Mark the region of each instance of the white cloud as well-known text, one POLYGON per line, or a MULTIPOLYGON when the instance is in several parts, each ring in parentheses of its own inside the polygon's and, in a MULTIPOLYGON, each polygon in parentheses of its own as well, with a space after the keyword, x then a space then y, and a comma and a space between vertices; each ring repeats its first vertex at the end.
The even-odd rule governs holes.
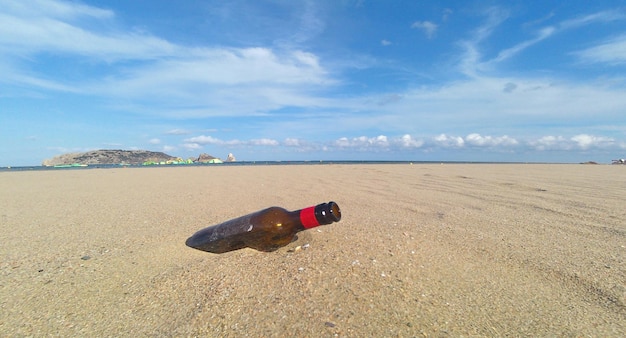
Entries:
POLYGON ((626 20, 626 13, 622 10, 606 10, 582 16, 572 19, 562 21, 558 26, 562 29, 568 29, 581 27, 589 24, 596 23, 603 23, 615 21, 620 20, 626 20))
POLYGON ((509 146, 514 146, 518 144, 517 140, 506 135, 498 137, 486 136, 482 136, 477 133, 473 133, 465 136, 465 142, 469 145, 481 147, 496 147, 500 146, 504 147, 509 146))
POLYGON ((295 60, 296 60, 303 65, 305 65, 311 68, 311 69, 315 69, 320 70, 319 62, 319 58, 315 55, 311 53, 305 52, 298 50, 295 51, 291 53, 295 60))
POLYGON ((349 139, 347 137, 343 137, 335 141, 334 145, 341 148, 373 148, 388 147, 389 143, 386 135, 380 135, 376 137, 370 137, 362 136, 349 139))
POLYGON ((301 146, 302 142, 302 141, 296 138, 286 138, 283 143, 286 146, 293 147, 297 147, 301 146))
POLYGON ((315 54, 295 48, 277 49, 262 47, 239 48, 183 46, 144 32, 115 30, 114 12, 93 7, 54 1, 17 2, 10 2, 9 9, 0 13, 0 54, 1 82, 25 85, 39 90, 69 92, 149 103, 158 108, 136 104, 131 111, 138 112, 149 110, 151 114, 181 118, 226 115, 255 115, 286 106, 304 107, 325 102, 312 94, 319 89, 336 84, 315 54), (71 62, 75 59, 92 65, 101 76, 81 79, 48 79, 45 71, 34 72, 21 69, 25 59, 35 58, 44 53, 71 62), (126 61, 132 61, 132 67, 128 67, 126 61), (48 10, 39 10, 37 5, 48 10))
POLYGON ((437 30, 438 26, 435 24, 429 21, 415 21, 411 26, 411 28, 414 28, 422 30, 426 35, 429 39, 433 38, 437 30))
POLYGON ((341 147, 350 147, 351 144, 349 139, 346 137, 342 137, 338 139, 334 142, 335 147, 336 146, 341 147))
POLYGON ((409 134, 398 137, 391 138, 381 135, 377 137, 362 136, 353 138, 342 137, 333 142, 331 146, 340 149, 392 151, 401 151, 415 149, 426 151, 450 150, 471 148, 477 150, 484 150, 492 152, 509 152, 513 150, 562 151, 576 150, 581 151, 592 149, 626 149, 626 144, 616 142, 613 138, 583 134, 576 135, 569 138, 562 136, 556 136, 548 135, 533 139, 520 140, 506 135, 501 136, 483 135, 476 133, 470 133, 465 137, 443 134, 431 137, 416 138, 409 134))
MULTIPOLYGON (((602 11, 575 19, 562 21, 557 25, 544 27, 538 30, 535 38, 519 43, 512 47, 501 51, 495 59, 489 62, 499 62, 512 57, 524 50, 556 34, 566 30, 578 28, 587 25, 599 22, 607 22, 617 20, 622 20, 626 19, 626 15, 624 13, 613 11, 602 11)), ((619 50, 618 57, 621 54, 622 61, 626 60, 626 47, 622 46, 620 47, 618 42, 617 46, 608 46, 608 52, 619 50)), ((601 54, 606 55, 603 51, 599 51, 601 54)), ((589 53, 593 54, 593 50, 589 53)))
POLYGON ((185 144, 191 145, 192 148, 196 148, 203 145, 209 145, 232 146, 244 145, 261 146, 277 146, 281 143, 276 140, 267 138, 251 139, 247 141, 243 141, 235 139, 231 140, 222 140, 211 136, 203 135, 194 137, 185 139, 184 140, 185 144))
POLYGON ((593 63, 621 64, 626 63, 626 35, 622 35, 597 45, 575 53, 574 54, 580 57, 584 62, 593 63))
POLYGON ((264 146, 278 146, 279 144, 280 143, 276 140, 265 138, 261 138, 263 139, 253 139, 249 141, 250 146, 251 145, 264 146))
MULTIPOLYGON (((371 150, 401 151, 405 150, 418 149, 426 151, 449 149, 462 149, 466 148, 483 149, 493 151, 509 151, 513 148, 525 147, 527 144, 509 136, 505 135, 501 136, 481 135, 477 133, 471 133, 465 137, 450 135, 444 133, 431 137, 425 137, 417 138, 409 134, 405 134, 401 136, 392 138, 382 135, 375 137, 362 136, 353 138, 342 137, 334 141, 332 145, 340 149, 371 150)), ((557 142, 549 137, 545 137, 532 143, 533 146, 544 145, 550 145, 554 146, 557 142)), ((562 138, 557 141, 566 141, 562 138)))
POLYGON ((197 50, 190 56, 177 56, 136 66, 132 71, 110 76, 103 81, 90 83, 86 87, 96 95, 126 98, 149 98, 160 106, 155 114, 178 117, 191 117, 257 115, 286 106, 305 107, 324 105, 327 100, 313 95, 318 89, 336 85, 335 81, 328 77, 325 70, 320 66, 315 55, 298 51, 279 53, 267 48, 219 49, 206 48, 201 50, 197 50))
POLYGON ((554 34, 556 30, 554 27, 545 27, 538 32, 536 37, 532 39, 519 43, 512 47, 506 49, 499 52, 498 56, 489 62, 501 62, 510 58, 516 55, 526 49, 548 38, 554 34))
MULTIPOLYGON (((73 13, 57 13, 66 10, 61 8, 57 12, 43 13, 39 16, 31 16, 26 13, 18 12, 0 14, 0 21, 4 22, 0 27, 0 46, 10 46, 10 49, 1 48, 6 54, 10 51, 18 55, 31 54, 45 52, 49 53, 72 54, 91 57, 95 60, 110 62, 118 60, 137 59, 151 59, 156 57, 170 55, 176 51, 176 46, 160 38, 136 32, 126 33, 110 32, 98 32, 86 29, 68 19, 68 16, 90 16, 94 19, 105 20, 114 15, 106 15, 109 11, 104 11, 91 7, 79 5, 72 9, 73 13), (97 16, 98 11, 103 13, 97 16)), ((58 2, 40 2, 40 4, 51 4, 47 7, 62 7, 70 5, 58 2)), ((29 9, 36 8, 36 4, 30 3, 29 9)))
POLYGON ((615 140, 611 138, 584 134, 578 134, 570 139, 575 142, 580 149, 585 150, 592 148, 604 148, 613 146, 615 144, 615 140))
POLYGON ((407 134, 404 134, 400 139, 400 143, 403 147, 408 148, 419 148, 423 146, 424 145, 424 141, 422 140, 418 140, 414 139, 411 135, 407 134))
POLYGON ((549 150, 567 150, 566 140, 561 136, 557 136, 547 135, 549 136, 544 136, 536 140, 528 142, 536 150, 542 151, 549 150))
POLYGON ((433 142, 434 142, 436 146, 444 148, 460 148, 464 146, 465 142, 462 137, 456 136, 449 136, 445 134, 441 134, 433 138, 433 142))
MULTIPOLYGON (((511 47, 501 50, 494 59, 484 60, 479 48, 480 43, 492 34, 509 16, 507 11, 494 7, 485 12, 487 18, 484 24, 472 33, 470 38, 461 42, 461 46, 465 48, 465 53, 459 65, 460 70, 465 74, 471 76, 476 76, 478 71, 489 71, 496 64, 514 57, 529 48, 562 32, 597 23, 602 23, 620 20, 626 20, 626 13, 618 10, 603 11, 568 20, 562 21, 555 25, 543 27, 538 30, 533 38, 518 43, 511 47)), ((622 63, 626 61, 626 38, 622 36, 613 40, 577 53, 584 61, 591 62, 622 63)))
MULTIPOLYGON (((15 71, 15 69, 8 69, 5 73, 6 77, 0 77, 0 82, 4 81, 9 83, 9 81, 30 87, 30 86, 46 90, 56 91, 56 92, 79 93, 85 93, 82 89, 74 86, 61 83, 57 81, 41 78, 20 73, 15 71)), ((0 67, 2 66, 0 63, 0 67)))
POLYGON ((387 46, 392 45, 392 42, 388 40, 384 39, 382 40, 381 41, 381 45, 383 46, 387 46))
MULTIPOLYGON (((374 128, 383 125, 397 132, 406 132, 406 126, 411 126, 416 133, 428 133, 434 130, 444 130, 464 135, 471 131, 480 132, 486 125, 497 126, 502 134, 516 135, 528 125, 550 125, 546 134, 558 133, 572 125, 586 124, 588 133, 597 133, 598 131, 590 129, 612 124, 621 111, 626 111, 626 97, 621 83, 613 84, 609 81, 590 81, 580 84, 563 82, 549 78, 517 78, 480 76, 463 81, 452 82, 440 87, 417 87, 401 93, 402 99, 387 105, 376 106, 376 118, 360 119, 356 118, 340 122, 341 124, 358 129, 374 128)), ((374 110, 371 106, 363 105, 358 107, 355 101, 354 106, 361 112, 374 110)), ((379 102, 380 96, 370 98, 370 102, 379 102)))
POLYGON ((467 39, 459 42, 459 44, 464 50, 464 51, 458 64, 459 71, 468 76, 473 77, 477 75, 477 71, 481 68, 482 60, 482 55, 479 47, 481 43, 486 39, 497 29, 500 24, 508 18, 509 13, 506 11, 496 7, 492 7, 485 11, 486 21, 476 29, 472 31, 470 37, 467 39))
POLYGON ((161 142, 161 140, 157 138, 153 138, 148 141, 149 143, 154 145, 162 143, 161 142))
POLYGON ((591 150, 597 150, 606 153, 626 149, 626 142, 617 142, 614 138, 587 134, 578 134, 573 136, 547 135, 534 138, 516 138, 506 135, 484 135, 477 133, 471 133, 464 137, 443 133, 435 136, 416 136, 407 134, 391 137, 384 135, 373 136, 343 137, 330 142, 308 140, 300 138, 287 138, 282 142, 268 138, 241 140, 231 140, 227 141, 204 135, 185 139, 182 148, 197 152, 202 150, 203 146, 210 145, 243 149, 253 147, 271 148, 283 146, 285 152, 311 153, 320 151, 327 152, 339 151, 346 152, 365 152, 405 154, 414 154, 418 152, 424 154, 435 154, 463 152, 490 154, 509 154, 511 160, 515 161, 520 160, 519 154, 530 152, 536 152, 535 156, 540 153, 567 152, 587 152, 591 150))
POLYGON ((175 128, 177 129, 172 129, 165 132, 165 134, 170 135, 183 135, 190 134, 191 132, 187 130, 183 129, 175 128))
POLYGON ((186 150, 193 151, 202 149, 202 145, 197 143, 184 143, 183 146, 186 150))
POLYGON ((77 3, 73 3, 58 1, 32 0, 27 2, 17 1, 2 1, 3 12, 26 17, 49 17, 71 19, 82 17, 89 17, 101 19, 106 19, 114 17, 114 13, 110 10, 98 8, 77 3))
POLYGON ((225 142, 219 139, 209 136, 202 135, 200 136, 190 138, 183 140, 187 143, 202 145, 211 144, 223 145, 225 142))
POLYGON ((556 150, 565 151, 580 150, 585 151, 591 149, 604 149, 619 148, 620 146, 613 138, 584 134, 579 134, 569 138, 561 136, 554 136, 552 135, 544 136, 536 140, 532 140, 528 142, 528 145, 536 150, 543 151, 547 151, 556 150))

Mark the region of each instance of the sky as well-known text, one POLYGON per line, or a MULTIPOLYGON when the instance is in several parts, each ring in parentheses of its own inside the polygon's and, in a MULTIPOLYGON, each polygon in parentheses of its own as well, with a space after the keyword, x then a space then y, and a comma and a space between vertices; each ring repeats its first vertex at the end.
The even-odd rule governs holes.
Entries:
POLYGON ((604 164, 626 156, 626 1, 526 1, 256 0, 252 1, 86 0, 0 0, 0 166, 40 165, 44 159, 66 153, 101 149, 152 150, 187 159, 205 153, 225 159, 229 152, 242 161, 343 160, 570 162, 596 161, 604 164))

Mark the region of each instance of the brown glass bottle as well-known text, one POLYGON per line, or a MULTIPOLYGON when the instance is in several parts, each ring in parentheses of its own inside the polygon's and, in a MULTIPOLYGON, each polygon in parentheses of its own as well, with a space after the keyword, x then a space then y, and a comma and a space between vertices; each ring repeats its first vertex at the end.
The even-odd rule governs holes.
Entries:
POLYGON ((298 232, 321 225, 330 224, 341 220, 341 212, 336 202, 329 202, 291 212, 279 207, 272 207, 227 221, 198 231, 186 241, 186 246, 213 253, 223 253, 248 247, 261 251, 271 252, 292 242, 298 232))

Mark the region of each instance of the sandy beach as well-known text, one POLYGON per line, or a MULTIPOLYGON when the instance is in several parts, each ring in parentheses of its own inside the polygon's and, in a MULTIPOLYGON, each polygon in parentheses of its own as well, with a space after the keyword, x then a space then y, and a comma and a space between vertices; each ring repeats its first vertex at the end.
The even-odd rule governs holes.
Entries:
POLYGON ((487 164, 329 164, 313 165, 172 167, 0 172, 0 331, 3 336, 136 336, 305 337, 534 336, 626 337, 626 167, 609 165, 487 164), (340 222, 303 232, 297 241, 271 254, 247 249, 216 255, 185 247, 185 240, 199 229, 274 205, 293 210, 333 200, 340 205, 343 217, 340 222))

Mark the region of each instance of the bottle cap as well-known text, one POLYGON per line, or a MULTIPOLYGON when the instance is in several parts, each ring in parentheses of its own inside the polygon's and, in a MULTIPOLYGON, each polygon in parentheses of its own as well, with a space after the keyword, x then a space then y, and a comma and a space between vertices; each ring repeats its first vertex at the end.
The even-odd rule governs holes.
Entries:
POLYGON ((315 216, 317 220, 320 225, 326 225, 335 222, 339 221, 341 218, 341 212, 338 205, 334 202, 330 201, 332 202, 324 203, 320 204, 315 207, 315 216))

